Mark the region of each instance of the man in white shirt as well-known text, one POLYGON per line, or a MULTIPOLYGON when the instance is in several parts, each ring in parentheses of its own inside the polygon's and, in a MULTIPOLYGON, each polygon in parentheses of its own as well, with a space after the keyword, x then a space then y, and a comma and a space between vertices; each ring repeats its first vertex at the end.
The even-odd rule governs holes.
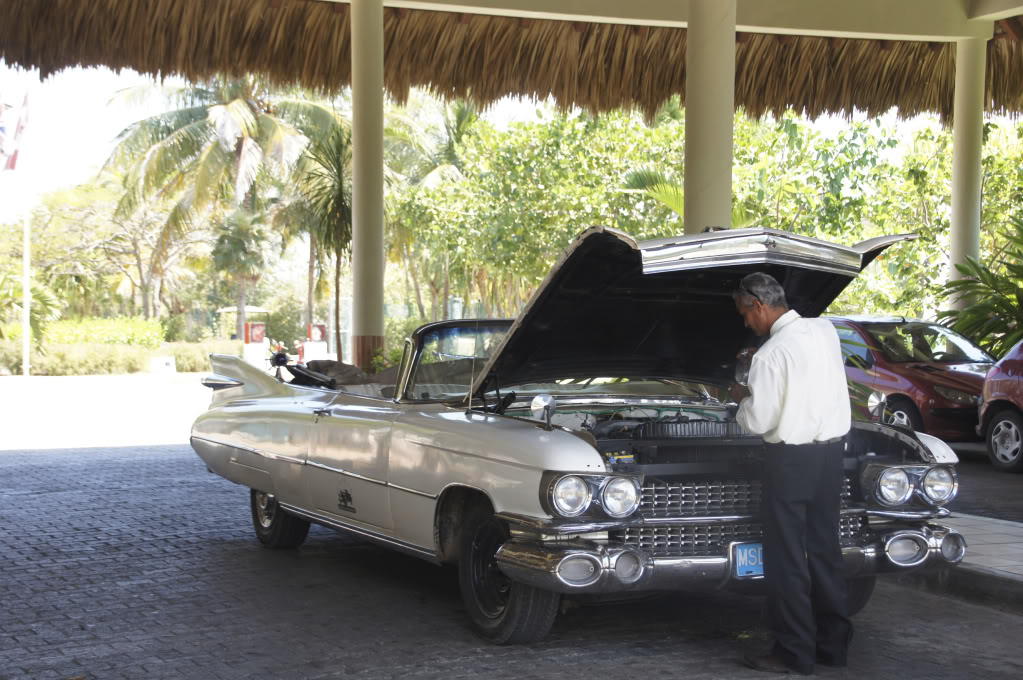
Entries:
POLYGON ((740 404, 736 418, 743 427, 765 438, 765 456, 761 513, 764 530, 764 563, 769 623, 776 642, 766 656, 745 656, 745 663, 752 668, 768 672, 812 674, 815 663, 844 667, 852 626, 846 612, 846 589, 839 535, 840 502, 844 483, 843 453, 852 418, 839 339, 830 321, 804 318, 788 307, 783 288, 769 274, 755 273, 744 277, 733 298, 746 326, 760 336, 770 336, 753 356, 747 386, 733 384, 728 394, 740 404))

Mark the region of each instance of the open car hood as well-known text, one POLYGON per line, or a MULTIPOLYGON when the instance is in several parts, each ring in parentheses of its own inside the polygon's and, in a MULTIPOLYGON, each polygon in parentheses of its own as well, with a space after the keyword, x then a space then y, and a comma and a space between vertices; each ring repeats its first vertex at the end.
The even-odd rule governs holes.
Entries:
POLYGON ((732 381, 737 350, 756 343, 734 306, 732 295, 743 276, 760 270, 774 276, 784 288, 790 308, 809 318, 819 316, 865 266, 893 242, 916 238, 915 234, 885 236, 847 247, 768 228, 736 229, 638 242, 623 232, 604 227, 589 228, 570 244, 510 329, 473 385, 474 394, 514 385, 571 377, 602 376, 637 376, 675 378, 720 384, 732 381))

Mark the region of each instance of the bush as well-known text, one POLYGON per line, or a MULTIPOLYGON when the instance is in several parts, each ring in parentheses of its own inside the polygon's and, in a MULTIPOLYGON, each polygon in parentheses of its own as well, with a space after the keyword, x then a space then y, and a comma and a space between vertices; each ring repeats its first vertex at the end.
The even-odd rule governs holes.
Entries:
POLYGON ((47 330, 46 344, 62 345, 95 344, 126 345, 154 349, 158 348, 163 339, 164 332, 159 321, 155 319, 145 319, 138 317, 130 318, 63 320, 52 323, 47 330))
MULTIPOLYGON (((210 370, 209 355, 213 353, 241 356, 241 342, 220 340, 195 344, 189 343, 165 343, 156 351, 136 346, 89 343, 69 344, 50 344, 45 347, 45 355, 34 351, 31 357, 31 375, 89 375, 134 373, 148 370, 150 359, 155 356, 174 356, 177 372, 205 372, 210 370)), ((0 341, 0 374, 5 373, 19 375, 21 371, 21 342, 0 341)))
POLYGON ((221 340, 198 343, 165 343, 161 346, 159 355, 173 355, 177 372, 203 372, 211 370, 209 354, 226 354, 240 357, 242 353, 242 343, 238 341, 221 340))

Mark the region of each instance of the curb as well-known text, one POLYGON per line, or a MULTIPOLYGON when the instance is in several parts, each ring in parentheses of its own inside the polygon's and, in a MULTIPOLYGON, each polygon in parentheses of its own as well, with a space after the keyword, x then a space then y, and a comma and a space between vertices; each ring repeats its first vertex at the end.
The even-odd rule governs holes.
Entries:
POLYGON ((945 566, 919 573, 895 575, 893 580, 897 584, 948 596, 1012 613, 1023 614, 1023 577, 979 565, 961 564, 957 566, 945 566))

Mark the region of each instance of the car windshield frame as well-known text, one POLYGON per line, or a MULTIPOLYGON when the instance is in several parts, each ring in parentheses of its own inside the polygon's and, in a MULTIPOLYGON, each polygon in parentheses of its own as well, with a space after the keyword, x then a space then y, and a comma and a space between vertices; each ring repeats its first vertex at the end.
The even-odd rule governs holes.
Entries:
POLYGON ((894 321, 892 322, 869 322, 860 324, 876 345, 887 361, 894 363, 933 363, 949 365, 983 363, 994 363, 996 359, 967 338, 947 327, 937 323, 922 321, 894 321), (955 354, 950 350, 935 350, 935 345, 927 341, 928 334, 955 347, 955 354))

